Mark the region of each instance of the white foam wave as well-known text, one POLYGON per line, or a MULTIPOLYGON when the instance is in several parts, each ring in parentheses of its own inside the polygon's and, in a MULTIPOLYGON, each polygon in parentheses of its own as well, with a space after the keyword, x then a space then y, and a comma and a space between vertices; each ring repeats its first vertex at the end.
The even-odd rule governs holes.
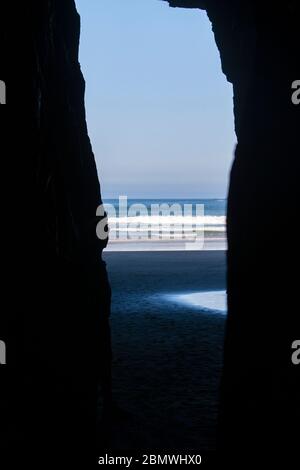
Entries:
POLYGON ((161 225, 165 226, 174 225, 185 225, 224 226, 226 225, 226 216, 191 216, 193 215, 185 216, 184 215, 178 216, 173 215, 163 216, 155 216, 147 215, 149 216, 140 215, 142 216, 124 217, 108 217, 109 224, 118 224, 120 228, 123 224, 124 226, 133 224, 156 225, 161 225))

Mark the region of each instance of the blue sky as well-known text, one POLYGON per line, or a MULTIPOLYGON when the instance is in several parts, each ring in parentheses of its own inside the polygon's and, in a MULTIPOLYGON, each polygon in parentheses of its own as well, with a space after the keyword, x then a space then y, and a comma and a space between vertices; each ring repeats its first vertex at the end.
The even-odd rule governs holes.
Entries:
POLYGON ((226 197, 228 175, 236 139, 233 128, 232 87, 222 74, 219 55, 206 13, 198 10, 173 9, 159 0, 75 0, 81 17, 81 29, 80 61, 86 81, 86 102, 88 127, 95 155, 104 198, 116 197, 120 194, 130 197, 152 198, 193 197, 226 197))

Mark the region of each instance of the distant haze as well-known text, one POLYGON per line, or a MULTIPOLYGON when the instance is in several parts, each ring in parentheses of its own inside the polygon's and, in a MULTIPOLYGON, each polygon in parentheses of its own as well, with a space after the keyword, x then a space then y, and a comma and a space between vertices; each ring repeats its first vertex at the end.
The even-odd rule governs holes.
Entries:
POLYGON ((221 71, 220 58, 206 13, 198 10, 170 9, 167 4, 158 0, 76 0, 78 10, 81 15, 82 28, 80 54, 80 61, 86 81, 86 102, 88 127, 95 155, 104 198, 111 198, 123 194, 133 198, 212 197, 222 198, 226 196, 228 176, 235 143, 232 97, 232 88, 221 71))

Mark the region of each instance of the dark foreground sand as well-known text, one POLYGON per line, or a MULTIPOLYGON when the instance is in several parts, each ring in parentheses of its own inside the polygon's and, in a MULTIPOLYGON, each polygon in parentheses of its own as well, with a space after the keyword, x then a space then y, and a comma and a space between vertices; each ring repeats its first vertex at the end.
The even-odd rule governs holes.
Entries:
POLYGON ((167 300, 164 295, 225 289, 225 253, 220 251, 200 252, 155 252, 105 253, 104 257, 106 261, 113 291, 112 318, 114 398, 125 414, 114 422, 110 449, 162 450, 173 449, 183 450, 194 449, 201 451, 215 448, 218 389, 222 363, 222 352, 225 316, 167 300))

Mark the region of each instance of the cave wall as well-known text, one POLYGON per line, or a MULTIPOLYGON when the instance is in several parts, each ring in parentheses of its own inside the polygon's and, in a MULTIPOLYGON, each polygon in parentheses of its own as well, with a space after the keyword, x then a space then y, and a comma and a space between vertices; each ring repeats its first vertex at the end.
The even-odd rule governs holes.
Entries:
MULTIPOLYGON (((83 449, 94 445, 95 432, 96 384, 109 356, 109 336, 108 323, 110 291, 101 254, 103 247, 95 233, 95 212, 101 198, 94 158, 86 128, 84 104, 84 82, 78 61, 78 50, 80 23, 73 0, 30 0, 26 2, 1 2, 1 79, 7 83, 7 106, 1 108, 1 152, 3 169, 5 241, 3 253, 4 291, 1 333, 8 345, 8 362, 1 391, 4 395, 2 410, 1 443, 25 442, 27 451, 46 446, 83 449)), ((299 254, 288 223, 297 215, 299 154, 298 131, 300 109, 291 103, 291 82, 300 78, 297 51, 299 4, 290 0, 280 7, 268 1, 171 0, 170 6, 205 8, 211 21, 226 78, 233 83, 235 124, 238 141, 230 181, 228 212, 228 297, 229 307, 220 413, 220 446, 248 448, 254 445, 295 440, 290 423, 299 421, 299 372, 291 363, 290 345, 299 335, 299 316, 296 308, 297 278, 293 269, 299 269, 299 254)))
MULTIPOLYGON (((31 0, 14 4, 5 1, 1 13, 1 78, 7 84, 7 106, 2 108, 1 145, 7 185, 5 192, 7 245, 5 276, 7 295, 7 306, 2 313, 1 338, 7 345, 7 363, 2 387, 1 446, 17 448, 16 442, 32 456, 37 454, 39 449, 52 449, 47 458, 54 457, 62 448, 70 460, 75 448, 77 461, 83 449, 95 447, 97 386, 102 374, 106 373, 110 355, 108 318, 110 306, 110 290, 105 267, 101 254, 104 244, 96 236, 96 210, 101 202, 100 187, 93 153, 87 131, 84 104, 85 85, 78 60, 80 20, 73 0, 31 0)), ((85 463, 93 456, 94 452, 86 452, 85 463)))
POLYGON ((299 119, 300 107, 292 103, 292 84, 300 75, 297 47, 299 43, 299 2, 288 1, 280 5, 271 1, 209 0, 202 1, 172 0, 170 6, 206 8, 220 53, 222 69, 228 81, 233 83, 235 128, 238 141, 230 177, 227 226, 228 238, 228 316, 225 346, 225 359, 221 398, 219 434, 219 447, 235 455, 238 448, 250 454, 262 450, 270 456, 286 447, 291 451, 296 449, 296 425, 299 421, 300 370, 291 361, 292 343, 300 334, 297 296, 299 256, 294 222, 299 199, 298 181, 299 173, 299 119))

